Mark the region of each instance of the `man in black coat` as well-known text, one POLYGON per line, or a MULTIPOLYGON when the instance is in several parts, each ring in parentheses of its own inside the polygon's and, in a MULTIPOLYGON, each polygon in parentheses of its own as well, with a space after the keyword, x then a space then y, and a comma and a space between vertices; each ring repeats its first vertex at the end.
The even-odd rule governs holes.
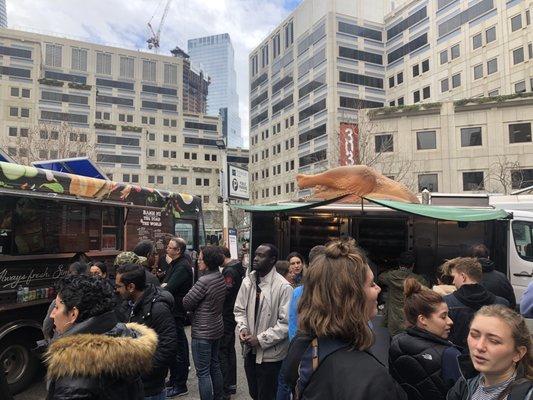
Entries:
POLYGON ((184 395, 188 393, 187 383, 189 370, 189 347, 184 328, 186 320, 186 313, 183 307, 183 299, 192 287, 193 279, 193 268, 190 257, 186 253, 186 242, 181 238, 173 238, 169 240, 166 250, 168 258, 170 259, 169 266, 162 284, 163 288, 171 293, 174 299, 174 308, 173 312, 178 338, 177 347, 178 349, 175 363, 170 369, 169 386, 166 396, 170 398, 184 395))
POLYGON ((129 322, 134 322, 148 326, 156 332, 158 337, 158 343, 153 358, 152 368, 150 372, 142 376, 145 398, 151 397, 159 398, 165 394, 165 379, 170 366, 174 363, 177 349, 177 339, 176 328, 171 310, 173 309, 174 301, 171 294, 152 284, 146 284, 146 277, 143 265, 127 264, 118 267, 116 271, 116 290, 124 300, 128 301, 130 307, 129 322))
POLYGON ((242 263, 238 260, 232 259, 228 247, 221 247, 225 260, 221 271, 225 281, 226 287, 226 295, 223 308, 224 335, 219 350, 219 359, 224 382, 224 395, 227 400, 231 395, 236 393, 236 361, 237 363, 235 348, 235 332, 236 326, 235 317, 233 312, 236 299, 238 293, 243 279, 245 275, 242 263))
POLYGON ((448 339, 453 343, 463 349, 467 349, 467 340, 470 323, 475 313, 482 307, 486 305, 498 304, 509 306, 508 301, 491 293, 480 284, 482 277, 482 269, 480 264, 477 259, 466 257, 458 257, 446 262, 443 269, 444 274, 453 277, 453 284, 458 290, 448 295, 444 296, 444 300, 447 304, 449 308, 449 317, 453 320, 453 325, 448 339))
POLYGON ((494 261, 490 260, 488 248, 482 244, 478 244, 471 247, 471 256, 477 258, 482 268, 483 276, 480 284, 490 292, 497 296, 504 298, 508 301, 512 309, 516 309, 516 299, 513 288, 506 275, 496 269, 496 265, 494 261))

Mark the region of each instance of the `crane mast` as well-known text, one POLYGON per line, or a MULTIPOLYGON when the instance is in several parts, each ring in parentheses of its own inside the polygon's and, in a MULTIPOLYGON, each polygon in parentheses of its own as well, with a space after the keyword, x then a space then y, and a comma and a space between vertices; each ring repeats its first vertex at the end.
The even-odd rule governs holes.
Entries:
POLYGON ((170 6, 172 0, 166 0, 166 4, 160 21, 157 27, 157 32, 152 25, 152 21, 155 15, 155 13, 147 24, 149 28, 151 33, 151 37, 149 37, 147 41, 149 50, 154 49, 154 53, 158 53, 160 45, 160 37, 163 25, 164 25, 170 6))

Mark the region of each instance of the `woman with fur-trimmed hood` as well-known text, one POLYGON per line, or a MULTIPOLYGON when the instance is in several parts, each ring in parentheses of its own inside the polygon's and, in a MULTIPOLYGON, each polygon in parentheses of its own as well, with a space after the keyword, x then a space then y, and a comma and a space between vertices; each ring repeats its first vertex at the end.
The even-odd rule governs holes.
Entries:
POLYGON ((47 375, 49 383, 48 400, 59 400, 74 399, 83 400, 118 399, 139 400, 144 398, 141 374, 149 371, 157 343, 157 336, 154 331, 145 326, 133 323, 129 324, 118 323, 114 312, 113 289, 109 282, 98 277, 84 276, 68 276, 61 281, 56 300, 56 304, 51 314, 57 332, 59 336, 51 345, 46 353, 47 375))

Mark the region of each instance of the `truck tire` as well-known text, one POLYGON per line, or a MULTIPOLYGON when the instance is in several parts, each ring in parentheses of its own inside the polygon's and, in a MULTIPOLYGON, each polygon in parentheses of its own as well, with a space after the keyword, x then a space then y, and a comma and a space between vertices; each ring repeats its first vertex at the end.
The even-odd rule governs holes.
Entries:
POLYGON ((31 349, 35 347, 35 340, 23 335, 16 336, 12 334, 0 342, 0 360, 6 372, 6 378, 12 394, 17 394, 30 386, 39 368, 39 362, 37 358, 33 353, 31 349))

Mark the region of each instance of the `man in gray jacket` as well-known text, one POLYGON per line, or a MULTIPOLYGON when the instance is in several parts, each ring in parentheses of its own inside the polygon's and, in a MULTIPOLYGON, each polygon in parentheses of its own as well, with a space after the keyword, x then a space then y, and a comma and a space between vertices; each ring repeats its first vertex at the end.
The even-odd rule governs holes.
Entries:
POLYGON ((278 258, 278 251, 276 247, 270 244, 262 244, 257 248, 253 261, 253 271, 243 281, 237 296, 234 309, 235 318, 240 340, 243 345, 244 366, 247 378, 250 396, 255 400, 274 400, 276 396, 278 383, 278 377, 282 361, 286 356, 289 344, 288 335, 288 307, 292 294, 292 287, 281 275, 276 272, 274 265, 278 258))

